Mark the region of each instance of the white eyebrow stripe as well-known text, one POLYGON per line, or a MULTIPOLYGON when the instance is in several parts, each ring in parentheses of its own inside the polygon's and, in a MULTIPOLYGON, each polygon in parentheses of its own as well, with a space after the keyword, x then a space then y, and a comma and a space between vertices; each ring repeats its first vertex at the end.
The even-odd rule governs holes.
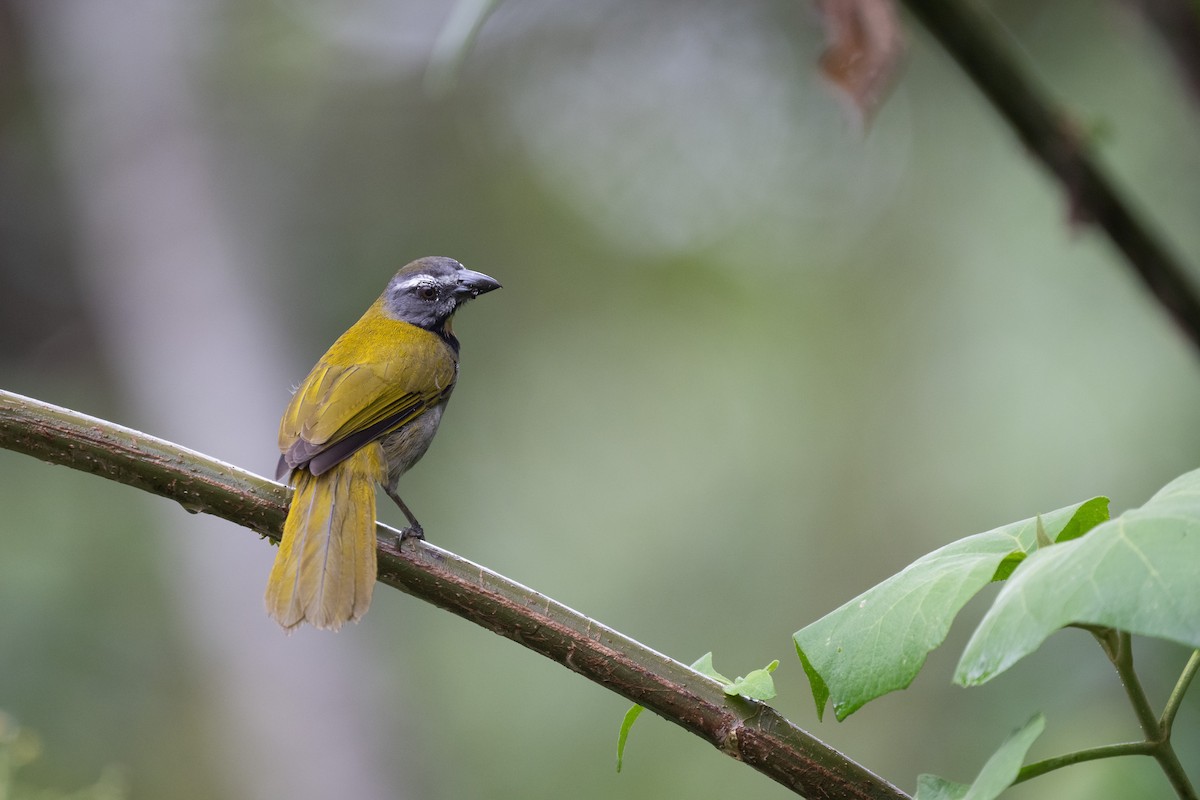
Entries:
POLYGON ((423 273, 411 277, 396 285, 396 289, 404 289, 424 283, 436 283, 436 280, 429 274, 423 273))

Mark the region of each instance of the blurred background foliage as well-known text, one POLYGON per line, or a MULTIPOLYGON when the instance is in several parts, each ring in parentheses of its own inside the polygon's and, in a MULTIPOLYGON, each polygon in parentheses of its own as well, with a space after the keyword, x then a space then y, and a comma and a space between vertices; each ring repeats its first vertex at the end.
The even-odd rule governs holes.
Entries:
MULTIPOLYGON (((713 649, 718 670, 737 675, 779 657, 777 706, 795 721, 908 791, 925 770, 967 781, 1009 731, 1040 709, 1050 720, 1032 758, 1137 735, 1112 672, 1086 633, 1065 632, 998 681, 968 692, 948 683, 976 610, 970 609, 911 689, 875 702, 843 723, 818 722, 788 635, 943 542, 1105 492, 1118 511, 1141 502, 1200 455, 1200 372, 1193 352, 1097 233, 1072 227, 1064 200, 944 54, 911 21, 903 76, 866 135, 854 132, 816 73, 822 26, 806 1, 505 0, 489 19, 449 93, 427 92, 424 71, 451 6, 432 0, 5 0, 0 3, 0 373, 3 387, 127 424, 269 475, 277 423, 291 385, 372 300, 398 265, 424 254, 452 255, 506 285, 459 315, 463 375, 438 442, 403 487, 433 539, 686 662, 713 649)), ((32 784, 72 789, 118 764, 134 798, 786 797, 787 791, 651 717, 633 730, 622 775, 614 773, 616 731, 627 702, 504 640, 388 589, 352 631, 284 636, 265 618, 260 598, 273 552, 244 531, 105 481, 0 451, 0 707, 40 736, 44 754, 21 773, 32 784)), ((1160 41, 1126 3, 992 0, 1027 65, 1100 139, 1105 161, 1188 261, 1200 262, 1200 119, 1160 41)), ((1074 768, 1013 790, 1013 798, 1170 797, 1154 765, 1128 759, 1074 768)), ((1148 689, 1161 700, 1185 659, 1179 647, 1138 642, 1148 689)), ((1200 772, 1200 703, 1193 691, 1177 723, 1177 750, 1200 772)))

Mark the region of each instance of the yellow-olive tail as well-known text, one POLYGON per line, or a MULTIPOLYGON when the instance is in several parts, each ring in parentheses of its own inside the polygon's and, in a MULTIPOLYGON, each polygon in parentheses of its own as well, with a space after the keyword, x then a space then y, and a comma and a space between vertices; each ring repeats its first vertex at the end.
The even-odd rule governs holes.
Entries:
POLYGON ((304 468, 291 473, 295 489, 284 527, 281 543, 270 575, 265 596, 268 614, 289 631, 305 621, 319 629, 336 630, 349 621, 358 621, 369 606, 376 577, 375 484, 387 478, 383 452, 378 443, 369 444, 318 477, 304 468))

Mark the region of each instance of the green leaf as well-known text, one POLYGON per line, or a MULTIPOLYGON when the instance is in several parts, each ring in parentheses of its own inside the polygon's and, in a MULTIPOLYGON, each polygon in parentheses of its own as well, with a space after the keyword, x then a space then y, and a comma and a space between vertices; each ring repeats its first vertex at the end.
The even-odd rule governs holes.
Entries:
MULTIPOLYGON (((798 654, 811 683, 818 716, 823 715, 826 700, 831 698, 837 719, 841 720, 871 700, 889 692, 907 687, 922 667, 928 653, 943 642, 954 616, 974 595, 995 578, 1001 578, 1037 547, 1037 518, 1031 518, 954 542, 922 557, 902 571, 793 635, 798 654)), ((1107 499, 1100 497, 1041 516, 1043 528, 1051 538, 1067 530, 1085 530, 1107 514, 1107 499)))
MULTIPOLYGON (((740 694, 760 700, 770 699, 775 696, 774 685, 769 673, 777 667, 779 662, 775 661, 763 670, 754 670, 744 678, 739 678, 736 683, 715 670, 712 659, 712 653, 708 652, 691 664, 690 668, 722 684, 726 694, 740 694), (730 692, 730 687, 744 682, 746 688, 730 692), (768 690, 770 695, 759 696, 768 690)), ((623 753, 630 729, 644 708, 639 705, 634 705, 625 714, 619 733, 617 751, 617 772, 621 772, 623 761, 623 753)))
POLYGON ((770 674, 778 667, 779 661, 775 660, 765 667, 751 671, 745 677, 741 677, 724 687, 725 695, 739 695, 762 701, 770 700, 776 696, 776 692, 773 680, 770 674))
POLYGON ((932 774, 921 774, 918 778, 917 790, 914 800, 963 800, 970 789, 969 785, 953 782, 932 774))
POLYGON ((621 772, 623 761, 623 754, 629 731, 634 722, 644 709, 644 707, 637 705, 633 705, 626 713, 620 728, 617 750, 617 772, 621 772))
POLYGON ((1037 714, 1023 726, 1012 733, 986 763, 973 783, 969 786, 952 782, 934 775, 924 774, 919 776, 915 800, 993 800, 1015 781, 1028 750, 1044 729, 1045 721, 1041 714, 1037 714))
POLYGON ((1200 647, 1200 579, 1196 578, 1200 557, 1200 469, 1172 481, 1140 508, 1129 511, 1093 529, 1086 537, 1073 539, 1038 551, 1026 561, 997 597, 968 644, 956 672, 955 681, 965 686, 986 682, 1035 649, 1053 632, 1071 623, 1097 625, 1178 642, 1190 648, 1200 647))
POLYGON ((717 672, 713 666, 712 653, 708 652, 691 664, 690 668, 725 685, 733 683, 730 679, 717 672))
POLYGON ((1109 520, 1110 516, 1107 498, 1098 498, 1083 505, 1062 530, 1055 539, 1058 544, 1075 539, 1087 533, 1100 524, 1109 520), (1096 500, 1103 500, 1103 502, 1096 502, 1096 500))
POLYGON ((817 670, 811 663, 800 645, 798 637, 794 636, 794 642, 800 661, 809 681, 819 719, 823 717, 823 711, 830 694, 830 690, 817 670))

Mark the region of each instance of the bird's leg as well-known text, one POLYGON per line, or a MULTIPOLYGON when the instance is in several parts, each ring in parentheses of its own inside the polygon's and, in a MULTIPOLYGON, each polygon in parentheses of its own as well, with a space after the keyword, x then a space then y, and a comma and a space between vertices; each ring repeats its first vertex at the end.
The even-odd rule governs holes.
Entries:
POLYGON ((425 536, 422 527, 413 514, 401 498, 395 488, 390 486, 385 486, 385 492, 396 504, 404 514, 411 526, 401 531, 400 540, 402 543, 405 539, 412 538, 424 540, 425 536))

